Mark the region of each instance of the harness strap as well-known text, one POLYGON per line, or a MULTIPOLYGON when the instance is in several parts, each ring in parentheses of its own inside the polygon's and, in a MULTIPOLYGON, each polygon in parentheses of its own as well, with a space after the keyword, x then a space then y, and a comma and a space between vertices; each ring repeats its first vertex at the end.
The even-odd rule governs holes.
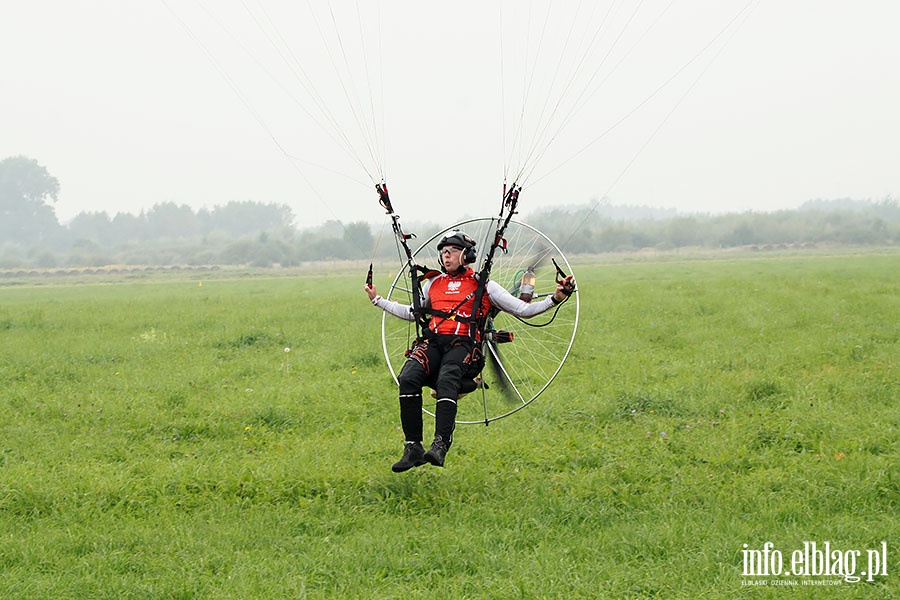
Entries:
POLYGON ((444 319, 445 320, 451 319, 463 322, 468 322, 473 321, 474 317, 457 316, 457 311, 476 294, 474 290, 465 297, 465 298, 449 311, 443 311, 431 308, 425 309, 425 312, 444 319))

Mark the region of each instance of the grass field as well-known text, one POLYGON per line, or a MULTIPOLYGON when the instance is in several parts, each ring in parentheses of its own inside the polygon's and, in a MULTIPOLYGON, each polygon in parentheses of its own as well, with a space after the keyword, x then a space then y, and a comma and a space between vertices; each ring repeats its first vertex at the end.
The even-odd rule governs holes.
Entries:
POLYGON ((366 598, 567 598, 900 597, 900 411, 897 364, 900 353, 900 254, 887 254, 615 262, 577 265, 583 316, 572 355, 554 385, 527 409, 489 426, 460 426, 444 470, 427 466, 399 475, 389 471, 402 449, 395 389, 381 354, 379 312, 367 303, 360 274, 230 279, 200 279, 200 274, 89 285, 6 283, 0 293, 0 598, 366 598), (792 569, 793 552, 827 543, 835 554, 829 568, 838 576, 747 574, 747 557, 783 558, 784 570, 792 569), (848 582, 865 570, 872 555, 886 558, 877 575, 848 582))

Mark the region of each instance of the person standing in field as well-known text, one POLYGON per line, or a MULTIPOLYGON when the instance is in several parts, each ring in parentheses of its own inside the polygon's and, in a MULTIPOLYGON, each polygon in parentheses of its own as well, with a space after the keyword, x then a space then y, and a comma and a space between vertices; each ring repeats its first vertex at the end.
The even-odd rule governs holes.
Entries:
MULTIPOLYGON (((512 295, 498 283, 487 280, 478 311, 475 306, 479 280, 471 266, 476 260, 476 241, 461 231, 452 231, 443 236, 437 246, 443 273, 428 274, 422 286, 422 309, 429 318, 428 327, 414 343, 398 376, 401 426, 405 437, 403 457, 391 466, 394 472, 402 472, 427 463, 442 467, 452 442, 459 395, 476 389, 475 379, 484 363, 480 347, 480 332, 476 322, 494 307, 521 318, 529 318, 542 313, 565 301, 574 289, 575 283, 571 275, 564 278, 552 295, 533 303, 524 301, 512 295), (422 389, 427 385, 436 391, 434 439, 429 450, 425 451, 423 445, 422 389)), ((363 288, 373 305, 394 316, 411 321, 415 320, 414 306, 389 301, 378 295, 375 286, 367 283, 363 288)))

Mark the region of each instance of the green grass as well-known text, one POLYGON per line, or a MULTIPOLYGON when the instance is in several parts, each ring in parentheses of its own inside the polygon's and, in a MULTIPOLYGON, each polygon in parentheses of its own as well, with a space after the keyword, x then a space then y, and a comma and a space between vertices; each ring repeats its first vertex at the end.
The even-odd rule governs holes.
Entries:
POLYGON ((900 353, 900 255, 887 254, 592 264, 577 267, 583 317, 573 353, 554 385, 527 409, 489 426, 461 426, 444 470, 425 467, 397 476, 388 469, 401 452, 396 393, 381 354, 379 313, 366 302, 360 275, 202 281, 174 278, 100 285, 16 285, 0 289, 0 596, 6 598, 686 598, 779 597, 789 591, 774 587, 742 589, 742 550, 772 542, 787 555, 807 541, 863 551, 888 543, 888 577, 830 588, 792 588, 799 597, 886 598, 900 596, 900 411, 896 360, 900 353))

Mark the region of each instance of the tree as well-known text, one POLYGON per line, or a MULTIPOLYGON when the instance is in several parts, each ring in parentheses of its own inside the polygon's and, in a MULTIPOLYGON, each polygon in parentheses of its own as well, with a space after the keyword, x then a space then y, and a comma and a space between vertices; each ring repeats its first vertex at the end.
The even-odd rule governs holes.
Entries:
POLYGON ((219 230, 234 236, 240 236, 254 233, 260 231, 290 228, 294 220, 294 214, 288 206, 275 204, 262 204, 250 201, 242 202, 232 201, 223 206, 216 206, 210 211, 201 211, 199 217, 207 223, 207 232, 219 230))
POLYGON ((375 240, 372 234, 369 224, 360 221, 348 224, 344 229, 343 239, 349 255, 358 258, 364 258, 370 255, 375 245, 375 240))
POLYGON ((88 239, 101 244, 108 245, 112 242, 112 223, 107 213, 103 212, 81 212, 72 219, 68 226, 70 232, 76 239, 81 238, 88 239))
POLYGON ((119 212, 113 218, 111 224, 112 233, 114 241, 118 243, 129 242, 133 242, 141 240, 146 226, 146 218, 143 213, 137 216, 129 213, 125 213, 119 212))
POLYGON ((155 205, 147 212, 146 217, 147 234, 150 238, 169 239, 187 239, 199 235, 200 228, 197 215, 186 204, 177 205, 173 202, 164 202, 155 205))
POLYGON ((662 232, 663 238, 669 247, 676 248, 691 246, 696 245, 701 245, 703 241, 703 227, 696 218, 688 217, 679 217, 671 220, 664 227, 662 232))
POLYGON ((8 241, 19 242, 31 245, 43 242, 58 233, 60 227, 53 209, 46 201, 57 201, 60 188, 58 180, 50 175, 45 167, 41 166, 36 160, 21 155, 0 160, 0 242, 8 241))

